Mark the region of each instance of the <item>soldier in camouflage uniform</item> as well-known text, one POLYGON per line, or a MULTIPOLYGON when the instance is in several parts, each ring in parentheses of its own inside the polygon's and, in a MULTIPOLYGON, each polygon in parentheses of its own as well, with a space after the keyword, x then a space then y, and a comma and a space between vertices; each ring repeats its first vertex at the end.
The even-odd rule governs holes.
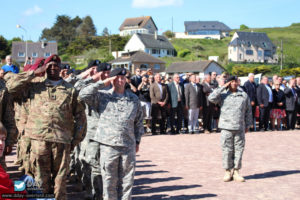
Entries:
MULTIPOLYGON (((66 199, 66 180, 69 169, 70 155, 70 151, 83 140, 86 133, 86 116, 84 111, 85 107, 83 103, 77 98, 78 96, 74 87, 62 80, 59 76, 60 68, 59 69, 60 60, 57 55, 52 55, 46 59, 44 67, 38 69, 47 70, 47 77, 46 81, 34 83, 30 82, 34 77, 34 73, 28 73, 29 77, 27 80, 28 85, 26 86, 28 90, 27 96, 28 100, 27 115, 27 120, 25 128, 25 135, 31 138, 31 147, 30 162, 34 169, 35 180, 42 183, 42 187, 43 193, 52 193, 54 188, 55 198, 61 200, 66 199)), ((23 87, 17 80, 15 90, 19 89, 18 86, 23 87)))
MULTIPOLYGON (((87 105, 86 112, 88 124, 87 129, 87 134, 80 146, 81 148, 79 157, 82 165, 82 169, 83 173, 82 181, 86 188, 86 199, 90 199, 92 198, 96 200, 102 199, 103 193, 103 187, 101 174, 100 159, 100 144, 92 139, 96 133, 97 127, 98 127, 99 117, 102 114, 91 108, 91 106, 87 105), (93 194, 90 197, 89 194, 93 194)), ((75 84, 75 88, 79 91, 83 88, 95 81, 92 76, 99 72, 98 78, 103 81, 109 77, 111 66, 110 64, 97 62, 99 60, 95 60, 92 68, 90 68, 80 76, 83 78, 75 84), (87 78, 86 74, 89 74, 87 78)), ((110 81, 100 89, 103 90, 107 90, 111 88, 110 81)))
POLYGON ((219 127, 222 131, 221 132, 221 140, 223 156, 223 167, 225 170, 225 175, 223 179, 226 183, 227 182, 233 179, 241 182, 245 181, 243 177, 239 174, 239 169, 241 168, 243 151, 244 151, 245 141, 245 132, 247 132, 252 123, 252 110, 249 98, 247 94, 238 88, 237 77, 232 76, 228 78, 227 83, 223 86, 215 90, 209 95, 208 100, 213 103, 221 105, 221 111, 219 123, 219 127))
MULTIPOLYGON (((101 113, 98 124, 97 132, 92 139, 100 144, 100 160, 101 172, 103 183, 103 196, 105 200, 118 199, 131 199, 132 190, 134 177, 136 160, 135 155, 139 148, 141 137, 144 132, 143 121, 143 112, 138 97, 130 91, 125 89, 126 78, 125 80, 126 69, 120 68, 116 68, 110 74, 111 78, 91 84, 81 90, 79 94, 80 98, 99 113, 101 113), (104 84, 111 81, 112 85, 112 90, 100 90, 104 84)), ((92 77, 95 80, 98 75, 97 74, 92 77)))
POLYGON ((5 85, 5 82, 2 80, 0 80, 0 120, 6 129, 7 131, 7 137, 6 137, 4 154, 0 159, 0 164, 4 170, 7 170, 5 160, 5 155, 7 155, 11 153, 13 145, 17 142, 17 138, 18 134, 14 116, 15 116, 15 113, 13 109, 13 105, 11 100, 11 96, 9 94, 5 85))

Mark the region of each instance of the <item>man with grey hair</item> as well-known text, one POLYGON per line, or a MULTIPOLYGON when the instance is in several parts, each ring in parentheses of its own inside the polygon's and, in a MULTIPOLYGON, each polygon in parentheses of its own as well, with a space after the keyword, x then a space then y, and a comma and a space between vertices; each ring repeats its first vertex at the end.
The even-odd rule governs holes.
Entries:
POLYGON ((214 104, 209 102, 208 100, 208 96, 213 92, 212 88, 210 84, 211 80, 211 78, 210 74, 206 74, 203 81, 202 86, 204 95, 203 96, 203 128, 206 134, 207 133, 211 133, 212 131, 212 124, 213 110, 213 106, 214 104))
MULTIPOLYGON (((247 80, 244 84, 244 89, 247 94, 249 97, 251 105, 252 111, 252 117, 254 118, 255 116, 255 112, 257 103, 256 94, 256 90, 257 86, 254 80, 254 75, 253 73, 249 73, 248 78, 248 82, 247 80)), ((255 127, 255 121, 254 119, 253 127, 251 130, 255 127)))
POLYGON ((299 97, 298 96, 296 88, 296 80, 293 78, 289 80, 288 88, 287 86, 284 90, 286 101, 286 111, 287 129, 290 130, 290 129, 294 130, 295 128, 297 113, 297 101, 299 97))
POLYGON ((3 65, 1 69, 2 69, 6 72, 10 72, 8 71, 15 73, 19 73, 19 68, 17 66, 13 65, 12 61, 12 57, 9 55, 7 55, 5 61, 6 59, 6 65, 3 65))
POLYGON ((273 103, 273 95, 272 90, 268 83, 268 77, 264 76, 263 76, 260 84, 257 89, 257 100, 259 107, 260 114, 259 119, 259 126, 260 130, 262 130, 267 131, 268 129, 270 115, 270 111, 273 103))

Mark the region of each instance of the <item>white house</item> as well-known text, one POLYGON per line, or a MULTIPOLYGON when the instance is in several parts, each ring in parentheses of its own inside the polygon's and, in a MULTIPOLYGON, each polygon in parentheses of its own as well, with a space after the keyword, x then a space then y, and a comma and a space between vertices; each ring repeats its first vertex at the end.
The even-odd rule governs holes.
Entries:
POLYGON ((175 55, 175 49, 173 46, 165 36, 154 34, 147 34, 135 33, 126 44, 124 50, 126 52, 139 51, 143 51, 155 57, 161 57, 170 56, 170 57, 175 55))
POLYGON ((119 29, 120 31, 120 36, 125 36, 132 35, 136 33, 154 34, 158 29, 157 28, 151 16, 146 16, 144 17, 128 18, 124 20, 124 21, 120 27, 119 29))
POLYGON ((198 39, 216 39, 220 40, 221 38, 228 37, 231 30, 228 26, 221 22, 217 21, 185 21, 184 23, 185 27, 185 31, 184 33, 176 32, 175 34, 175 38, 198 39))
POLYGON ((245 62, 268 63, 276 63, 278 62, 274 55, 276 52, 276 47, 269 38, 266 33, 250 32, 235 32, 231 41, 228 46, 228 60, 232 62, 245 62))

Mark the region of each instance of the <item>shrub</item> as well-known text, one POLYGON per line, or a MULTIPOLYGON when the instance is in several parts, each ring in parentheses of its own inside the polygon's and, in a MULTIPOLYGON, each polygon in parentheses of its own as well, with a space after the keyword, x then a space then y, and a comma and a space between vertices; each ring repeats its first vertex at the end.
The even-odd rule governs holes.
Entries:
POLYGON ((186 57, 188 54, 191 54, 191 51, 188 49, 184 49, 178 52, 178 56, 182 58, 186 57))

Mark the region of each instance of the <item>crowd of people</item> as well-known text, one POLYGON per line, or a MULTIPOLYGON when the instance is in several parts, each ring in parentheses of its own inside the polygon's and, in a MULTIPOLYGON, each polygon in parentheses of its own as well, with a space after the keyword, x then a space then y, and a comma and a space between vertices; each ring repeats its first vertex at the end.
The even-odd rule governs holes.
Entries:
MULTIPOLYGON (((153 74, 151 69, 135 69, 135 75, 123 68, 114 68, 108 63, 102 63, 98 60, 92 60, 87 67, 82 70, 73 70, 67 65, 62 65, 58 55, 52 55, 46 59, 38 57, 33 64, 26 64, 22 73, 12 64, 11 56, 6 57, 7 64, 0 70, 0 113, 1 120, 0 133, 0 174, 7 179, 5 157, 11 153, 13 145, 17 143, 17 159, 16 164, 20 165, 19 170, 39 183, 43 194, 54 193, 56 199, 66 199, 66 180, 75 177, 76 182, 82 184, 85 191, 85 199, 131 199, 136 162, 135 158, 144 132, 150 132, 154 135, 161 134, 186 134, 222 132, 223 165, 225 170, 224 181, 229 181, 233 178, 239 181, 245 181, 239 173, 245 141, 244 134, 249 129, 254 130, 296 129, 297 114, 300 110, 300 77, 292 78, 285 83, 283 78, 275 75, 271 82, 265 75, 258 86, 255 82, 253 74, 249 74, 249 80, 242 85, 237 77, 229 76, 225 73, 221 74, 214 72, 205 75, 202 81, 198 75, 190 73, 183 75, 175 74, 171 77, 162 77, 160 73, 153 74), (229 144, 228 138, 236 138, 234 143, 229 144), (256 126, 256 119, 259 119, 259 129, 256 126), (234 148, 236 153, 231 155, 234 148)), ((7 194, 13 186, 11 181, 6 181, 7 194)))
MULTIPOLYGON (((188 133, 193 134, 197 132, 202 133, 220 132, 218 125, 220 114, 220 105, 212 103, 208 100, 208 96, 216 89, 224 85, 225 81, 228 76, 226 73, 218 75, 215 71, 204 75, 203 81, 198 75, 189 73, 183 76, 176 74, 165 79, 159 74, 152 75, 151 70, 142 70, 138 68, 130 79, 128 75, 128 89, 132 90, 140 99, 145 112, 145 117, 147 124, 146 132, 150 132, 154 135, 159 134, 156 130, 156 125, 160 124, 160 134, 166 134, 167 131, 171 134, 188 133), (150 129, 149 127, 150 121, 152 121, 150 129)), ((274 75, 271 81, 265 76, 261 77, 260 85, 255 82, 254 74, 250 73, 246 82, 242 85, 238 78, 238 83, 239 89, 247 93, 251 101, 253 121, 250 131, 285 130, 294 130, 297 124, 297 114, 300 115, 300 77, 295 78, 291 78, 288 82, 279 76, 274 75), (257 121, 259 122, 257 127, 257 121)), ((300 120, 298 116, 298 125, 300 125, 300 120)))

